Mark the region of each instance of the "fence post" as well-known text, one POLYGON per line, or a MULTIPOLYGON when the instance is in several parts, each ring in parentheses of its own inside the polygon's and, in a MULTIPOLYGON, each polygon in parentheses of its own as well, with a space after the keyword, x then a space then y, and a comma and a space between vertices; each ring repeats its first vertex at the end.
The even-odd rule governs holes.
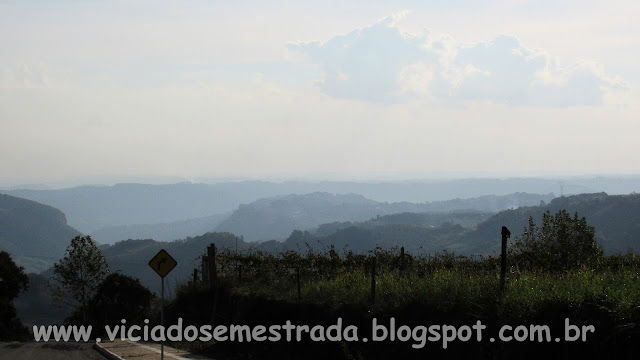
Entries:
POLYGON ((401 247, 400 262, 400 271, 404 271, 405 265, 405 252, 404 247, 401 247))
POLYGON ((301 292, 300 275, 300 267, 296 268, 296 272, 297 288, 298 300, 301 300, 301 292))
POLYGON ((216 251, 215 244, 211 244, 207 249, 208 253, 209 276, 209 284, 211 289, 213 289, 215 285, 217 280, 216 259, 216 251))
POLYGON ((375 303, 375 292, 376 292, 375 288, 376 268, 376 258, 372 256, 371 265, 371 300, 372 304, 375 303))
POLYGON ((194 268, 193 273, 193 284, 195 285, 197 283, 198 277, 198 270, 194 268))
POLYGON ((501 250, 501 265, 500 286, 500 290, 503 291, 505 284, 506 269, 507 261, 507 238, 509 238, 511 233, 506 226, 502 226, 502 230, 501 233, 502 237, 501 250))
POLYGON ((211 312, 210 323, 213 326, 215 323, 215 316, 217 311, 217 307, 219 292, 216 286, 217 284, 216 256, 216 249, 215 244, 212 243, 207 249, 208 255, 209 280, 210 292, 213 295, 211 312))

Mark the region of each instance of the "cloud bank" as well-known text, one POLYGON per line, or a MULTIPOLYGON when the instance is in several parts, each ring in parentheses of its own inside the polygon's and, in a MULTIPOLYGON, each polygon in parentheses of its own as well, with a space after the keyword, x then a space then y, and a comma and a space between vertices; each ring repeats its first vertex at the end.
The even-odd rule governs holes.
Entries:
POLYGON ((603 105, 614 94, 627 92, 629 87, 623 80, 610 76, 595 64, 582 61, 571 64, 561 64, 551 55, 541 50, 527 48, 514 36, 500 35, 486 42, 471 44, 463 44, 446 35, 434 36, 429 34, 421 35, 403 33, 396 23, 401 16, 390 16, 370 26, 355 30, 345 35, 336 36, 323 43, 317 41, 289 44, 288 49, 301 53, 306 61, 316 65, 322 74, 317 84, 323 92, 332 97, 383 103, 399 103, 416 100, 434 103, 462 104, 474 101, 485 101, 516 106, 560 107, 603 105))

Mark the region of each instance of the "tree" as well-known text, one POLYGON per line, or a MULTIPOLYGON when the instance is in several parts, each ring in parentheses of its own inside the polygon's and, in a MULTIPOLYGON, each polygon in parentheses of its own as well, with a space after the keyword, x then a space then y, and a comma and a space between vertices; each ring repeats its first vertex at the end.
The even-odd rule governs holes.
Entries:
POLYGON ((90 301, 95 294, 99 285, 100 285, 109 271, 108 265, 105 258, 90 236, 76 236, 71 240, 71 244, 67 247, 64 258, 54 264, 53 289, 54 296, 60 301, 66 301, 70 300, 70 304, 82 313, 82 320, 86 323, 86 311, 90 301))
MULTIPOLYGON (((119 273, 110 273, 99 286, 94 297, 90 300, 87 312, 87 320, 94 325, 95 329, 103 329, 105 325, 113 326, 121 324, 121 319, 126 319, 128 323, 134 324, 139 323, 149 315, 149 311, 154 294, 149 289, 142 285, 138 279, 119 273)), ((71 322, 78 321, 82 321, 82 312, 76 311, 70 316, 71 322)))
POLYGON ((139 279, 134 278, 118 273, 114 273, 109 275, 101 284, 93 301, 97 311, 100 314, 104 314, 103 318, 106 324, 112 325, 119 324, 122 319, 126 319, 131 322, 142 321, 147 315, 154 295, 150 290, 141 284, 139 279))
POLYGON ((15 339, 20 335, 27 332, 26 330, 16 315, 16 310, 13 301, 18 295, 22 291, 27 289, 29 281, 27 275, 24 274, 22 267, 18 267, 11 258, 9 253, 5 251, 0 251, 0 339, 5 340, 15 339))
POLYGON ((561 210, 553 216, 549 211, 543 214, 542 226, 538 227, 530 216, 528 226, 520 237, 517 237, 511 248, 512 257, 519 266, 534 267, 540 267, 551 270, 563 270, 583 266, 594 266, 603 258, 604 252, 596 240, 594 227, 588 225, 584 217, 580 218, 576 212, 572 218, 566 210, 561 210))

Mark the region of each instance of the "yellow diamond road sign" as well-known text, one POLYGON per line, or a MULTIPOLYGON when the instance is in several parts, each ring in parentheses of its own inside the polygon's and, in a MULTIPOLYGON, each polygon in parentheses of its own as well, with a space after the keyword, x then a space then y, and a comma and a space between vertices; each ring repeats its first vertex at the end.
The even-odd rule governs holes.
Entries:
POLYGON ((168 252, 162 249, 149 261, 149 265, 159 276, 163 278, 177 265, 177 261, 170 256, 168 252))

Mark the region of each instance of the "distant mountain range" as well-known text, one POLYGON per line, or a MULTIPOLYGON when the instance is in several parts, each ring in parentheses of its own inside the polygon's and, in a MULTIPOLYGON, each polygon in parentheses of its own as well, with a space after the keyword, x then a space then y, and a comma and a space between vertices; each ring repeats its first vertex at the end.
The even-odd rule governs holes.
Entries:
MULTIPOLYGON (((218 247, 241 251, 249 249, 276 252, 287 250, 307 250, 307 244, 321 252, 333 244, 338 250, 347 249, 365 253, 378 246, 389 248, 403 246, 409 252, 415 254, 436 253, 446 249, 457 254, 485 254, 498 253, 501 227, 507 225, 514 237, 521 234, 531 215, 538 223, 543 213, 548 210, 554 213, 561 209, 586 217, 589 224, 596 227, 596 237, 607 253, 624 252, 628 250, 640 251, 640 194, 610 196, 604 193, 585 194, 555 198, 547 202, 542 195, 521 194, 483 197, 482 201, 474 199, 417 204, 405 203, 383 203, 367 199, 359 195, 334 195, 322 192, 304 195, 291 195, 260 200, 240 207, 229 219, 236 219, 238 223, 224 222, 219 226, 239 226, 237 231, 256 230, 255 235, 272 231, 287 232, 284 241, 249 242, 238 233, 215 232, 170 242, 151 240, 128 240, 100 247, 113 270, 141 278, 151 289, 157 289, 159 284, 157 276, 146 264, 162 247, 178 260, 179 265, 169 276, 170 284, 187 279, 194 268, 200 268, 200 258, 210 243, 216 243, 218 247), (501 207, 537 201, 538 206, 524 206, 493 213, 474 210, 472 206, 483 207, 488 203, 501 207), (470 210, 442 211, 452 207, 457 208, 463 204, 470 210), (327 218, 327 223, 313 225, 327 218), (347 217, 351 219, 344 221, 339 220, 347 217)), ((68 243, 79 232, 66 224, 65 215, 57 209, 31 201, 0 194, 0 249, 9 251, 17 262, 31 271, 38 272, 49 268, 53 262, 61 258, 68 243)))
MULTIPOLYGON (((220 215, 175 222, 146 225, 129 225, 104 228, 91 234, 96 242, 111 243, 127 239, 153 239, 159 241, 167 241, 197 236, 210 231, 229 232, 244 238, 247 242, 272 239, 285 240, 296 229, 306 230, 314 228, 323 223, 363 221, 377 216, 405 212, 438 211, 444 213, 451 209, 487 210, 491 211, 549 201, 554 195, 537 195, 520 193, 503 196, 485 196, 478 198, 416 204, 407 202, 391 203, 382 203, 354 194, 339 195, 324 193, 314 193, 303 195, 291 195, 262 199, 247 205, 242 205, 229 216, 220 215)), ((17 262, 31 272, 39 272, 48 268, 62 256, 71 239, 80 232, 67 225, 64 213, 50 206, 7 195, 1 195, 0 210, 0 249, 8 250, 17 262)), ((443 215, 447 220, 442 220, 465 225, 476 224, 489 215, 475 214, 463 221, 461 217, 443 215)), ((438 215, 430 215, 431 221, 439 224, 438 215)))
POLYGON ((244 240, 249 242, 275 239, 284 240, 296 229, 307 230, 324 223, 350 221, 364 221, 373 217, 406 212, 418 213, 427 212, 446 212, 462 210, 469 210, 493 213, 506 209, 534 205, 550 201, 554 198, 553 194, 542 195, 521 193, 499 196, 492 195, 469 199, 459 199, 416 204, 408 202, 384 203, 368 199, 361 195, 353 194, 340 195, 318 192, 304 195, 291 195, 262 199, 247 205, 242 205, 228 218, 219 224, 216 231, 233 233, 242 236, 244 240))
MULTIPOLYGON (((100 245, 113 273, 117 271, 141 279, 144 285, 157 292, 161 289, 159 278, 148 265, 148 261, 161 249, 167 250, 179 264, 166 278, 168 298, 172 296, 177 284, 189 280, 194 269, 200 269, 201 258, 210 244, 215 243, 219 251, 262 251, 276 253, 289 250, 306 252, 310 248, 322 252, 333 246, 340 252, 350 250, 366 254, 378 246, 387 249, 404 247, 411 255, 436 254, 445 250, 461 255, 499 253, 501 226, 507 226, 512 232, 511 242, 521 234, 531 215, 538 224, 545 210, 554 213, 562 209, 586 217, 588 224, 595 227, 597 239, 607 254, 630 251, 640 252, 640 194, 610 195, 601 192, 557 197, 550 193, 543 195, 520 193, 417 203, 377 201, 358 194, 334 194, 322 191, 305 194, 289 194, 262 198, 240 206, 228 215, 212 215, 171 222, 112 226, 96 230, 92 235, 97 238, 117 243, 100 245), (253 240, 279 239, 266 241, 253 240)), ((47 283, 52 264, 61 258, 71 239, 81 233, 67 224, 66 214, 54 207, 14 196, 0 194, 0 250, 7 250, 14 260, 28 272, 41 273, 29 275, 33 286, 15 302, 19 313, 27 323, 47 324, 60 321, 69 310, 60 310, 50 296, 47 283)), ((136 204, 136 209, 159 207, 153 216, 171 218, 169 200, 175 200, 178 208, 187 205, 176 194, 161 199, 163 189, 132 185, 130 189, 156 189, 150 193, 133 191, 140 202, 153 200, 152 204, 136 204)), ((110 209, 93 209, 84 216, 95 224, 103 220, 91 217, 101 214, 110 219, 122 219, 124 215, 117 213, 126 202, 116 196, 110 209)), ((88 190, 85 198, 78 187, 64 196, 77 196, 75 212, 89 208, 92 190, 88 190)), ((128 186, 101 189, 120 192, 128 186)), ((63 202, 70 206, 74 205, 74 198, 65 198, 63 202)), ((206 201, 201 199, 200 210, 204 211, 206 201)), ((135 215, 136 222, 149 218, 135 215)), ((191 185, 175 185, 189 189, 191 185)), ((132 208, 124 212, 136 213, 132 208)))
MULTIPOLYGON (((365 252, 379 245, 384 247, 403 246, 410 252, 436 252, 446 249, 461 254, 488 254, 498 250, 500 227, 507 226, 515 237, 521 233, 531 215, 537 222, 545 211, 556 212, 562 208, 586 217, 589 224, 595 226, 598 239, 608 253, 640 250, 640 195, 611 195, 595 193, 554 198, 553 194, 542 195, 519 193, 427 202, 381 201, 358 194, 338 194, 325 192, 295 193, 315 184, 307 183, 292 183, 291 193, 253 199, 245 204, 233 205, 244 199, 254 198, 258 193, 271 193, 283 190, 284 184, 253 182, 215 185, 182 184, 170 185, 146 185, 126 184, 109 187, 82 187, 63 190, 37 191, 15 190, 32 196, 63 204, 90 224, 126 222, 131 224, 103 227, 91 233, 96 240, 108 243, 128 239, 148 239, 125 241, 103 248, 108 259, 132 275, 145 276, 147 256, 163 247, 169 247, 181 256, 180 264, 189 264, 184 276, 196 265, 208 242, 215 241, 238 244, 239 249, 255 248, 267 251, 295 250, 308 243, 320 250, 332 245, 365 252), (229 215, 196 215, 237 206, 229 215), (192 202, 195 210, 186 210, 192 202), (151 222, 139 223, 155 218, 157 223, 151 222), (184 239, 176 242, 161 242, 175 239, 184 239), (183 220, 170 220, 180 216, 183 220)), ((69 240, 81 232, 68 225, 64 212, 50 206, 13 196, 0 194, 0 250, 8 250, 17 262, 29 271, 40 272, 62 257, 69 240)), ((433 194, 434 189, 461 189, 462 185, 474 187, 473 192, 500 185, 506 190, 517 184, 539 187, 552 186, 552 181, 537 179, 481 180, 472 181, 372 184, 362 184, 362 192, 376 192, 392 198, 433 194)), ((356 183, 315 183, 316 187, 350 189, 356 183)), ((615 184, 610 178, 607 186, 632 187, 632 180, 624 179, 615 184)), ((569 191, 566 183, 562 191, 569 191)))
POLYGON ((580 217, 585 217, 588 224, 595 227, 597 239, 607 254, 624 253, 630 250, 640 253, 640 194, 620 195, 608 195, 604 193, 594 193, 555 198, 549 203, 506 210, 490 216, 482 213, 454 212, 441 214, 419 213, 396 214, 372 219, 364 222, 323 224, 312 230, 305 232, 299 231, 291 235, 285 242, 285 248, 294 249, 300 244, 307 243, 319 249, 333 245, 339 248, 346 247, 361 252, 369 250, 379 245, 383 247, 403 246, 412 253, 440 252, 444 250, 463 255, 478 254, 490 254, 499 252, 502 226, 507 226, 513 235, 510 241, 523 234, 530 215, 539 226, 543 214, 548 211, 554 214, 563 209, 572 214, 577 212, 580 217))
POLYGON ((104 246, 103 251, 112 268, 143 279, 146 285, 154 289, 158 288, 157 277, 142 259, 150 258, 163 247, 178 259, 179 265, 170 281, 187 280, 194 268, 199 268, 201 255, 205 254, 207 245, 214 243, 221 249, 245 251, 250 248, 263 251, 276 252, 288 250, 299 250, 305 252, 309 246, 318 251, 323 251, 334 245, 337 250, 350 249, 364 254, 378 246, 385 248, 405 247, 406 251, 415 255, 440 253, 445 250, 461 255, 484 255, 497 254, 499 250, 501 226, 506 225, 512 232, 511 242, 521 234, 531 215, 539 223, 543 213, 548 210, 554 213, 562 208, 586 217, 588 224, 595 226, 597 239, 608 254, 633 250, 640 253, 640 194, 610 196, 604 193, 595 193, 556 198, 547 204, 503 211, 493 215, 470 211, 460 211, 448 213, 407 213, 376 217, 360 222, 335 222, 321 225, 308 231, 296 230, 283 242, 271 241, 249 244, 232 233, 209 233, 196 237, 167 243, 150 240, 131 240, 104 246))
MULTIPOLYGON (((0 191, 6 194, 31 200, 57 208, 64 212, 71 226, 86 234, 98 234, 100 229, 109 228, 106 232, 115 234, 120 231, 111 227, 142 225, 148 229, 156 225, 205 218, 233 212, 242 204, 248 204, 260 199, 293 194, 298 195, 320 192, 339 194, 358 194, 378 202, 404 202, 419 203, 473 198, 491 194, 499 196, 520 192, 543 194, 574 194, 606 191, 611 194, 622 194, 640 191, 640 177, 570 177, 562 179, 520 178, 498 179, 422 180, 418 181, 374 182, 327 182, 297 181, 275 182, 253 181, 206 184, 183 183, 166 185, 128 184, 119 184, 112 186, 85 186, 54 190, 13 189, 0 191)), ((199 224, 188 228, 193 234, 199 224)), ((143 234, 142 229, 135 229, 135 233, 143 234)))
POLYGON ((168 241, 201 235, 214 229, 225 219, 230 216, 227 214, 223 214, 205 217, 167 223, 147 224, 125 225, 105 227, 95 231, 90 234, 94 240, 104 244, 112 244, 118 241, 130 239, 152 239, 160 241, 168 241))

